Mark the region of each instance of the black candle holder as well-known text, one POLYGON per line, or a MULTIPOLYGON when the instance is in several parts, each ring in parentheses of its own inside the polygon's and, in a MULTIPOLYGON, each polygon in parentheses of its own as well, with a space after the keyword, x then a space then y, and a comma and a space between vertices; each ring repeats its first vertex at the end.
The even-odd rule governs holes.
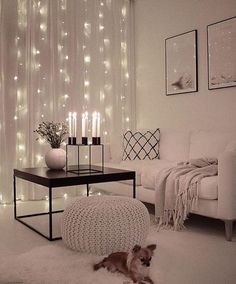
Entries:
MULTIPOLYGON (((104 171, 104 145, 102 144, 66 144, 66 172, 69 172, 77 174, 93 174, 104 171), (68 155, 69 149, 69 147, 77 147, 78 154, 77 159, 77 164, 75 165, 68 165, 69 159, 68 155), (99 147, 100 149, 100 154, 101 160, 100 165, 102 166, 93 165, 92 148, 95 147, 99 147), (88 149, 88 164, 81 164, 80 161, 80 155, 81 147, 87 147, 88 149)), ((96 164, 98 164, 97 161, 96 164)))
POLYGON ((92 144, 95 145, 100 145, 101 143, 101 138, 99 137, 92 137, 92 144))
POLYGON ((88 137, 82 137, 82 144, 84 145, 88 145, 88 137))
POLYGON ((71 145, 76 145, 76 137, 68 137, 68 144, 71 145))

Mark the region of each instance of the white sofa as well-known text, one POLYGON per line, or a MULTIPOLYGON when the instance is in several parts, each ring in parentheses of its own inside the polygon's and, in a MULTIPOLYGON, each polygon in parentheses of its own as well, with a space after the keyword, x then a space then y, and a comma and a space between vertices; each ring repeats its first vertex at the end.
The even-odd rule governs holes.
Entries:
MULTIPOLYGON (((201 131, 184 132, 169 130, 165 130, 161 129, 160 140, 160 159, 148 160, 121 161, 121 156, 122 150, 116 146, 116 152, 111 146, 111 154, 110 161, 105 163, 106 167, 120 168, 134 170, 136 171, 136 194, 138 199, 144 202, 155 204, 155 177, 158 171, 166 167, 173 165, 180 161, 185 161, 192 158, 210 157, 214 157, 218 158, 218 176, 208 177, 202 179, 199 191, 199 197, 198 208, 193 213, 223 220, 225 222, 226 240, 232 240, 232 235, 233 221, 236 220, 236 132, 223 132, 201 131), (117 150, 119 154, 117 159, 117 150)), ((116 182, 111 184, 109 183, 97 184, 96 187, 118 194, 132 196, 131 186, 129 182, 116 182)))

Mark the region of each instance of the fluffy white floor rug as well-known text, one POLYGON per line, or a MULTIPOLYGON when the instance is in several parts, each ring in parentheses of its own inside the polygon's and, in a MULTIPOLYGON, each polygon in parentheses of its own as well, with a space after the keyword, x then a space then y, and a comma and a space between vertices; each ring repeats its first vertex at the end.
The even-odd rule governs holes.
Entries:
MULTIPOLYGON (((157 248, 151 264, 150 275, 155 284, 228 284, 236 283, 236 272, 235 268, 236 258, 236 238, 231 242, 224 241, 223 224, 212 221, 198 218, 191 217, 192 221, 188 223, 187 229, 179 232, 165 230, 158 232, 153 224, 151 227, 146 244, 157 243, 157 248)), ((15 251, 5 253, 0 250, 0 284, 110 284, 129 284, 133 283, 119 273, 111 273, 103 269, 94 272, 92 268, 94 263, 102 259, 102 257, 83 254, 69 249, 65 247, 62 241, 56 241, 40 246, 36 244, 35 248, 24 253, 18 253, 15 251)), ((28 240, 21 237, 19 244, 28 240)))
MULTIPOLYGON (((92 268, 93 264, 103 257, 100 257, 82 254, 71 250, 61 245, 49 245, 33 249, 29 252, 12 257, 9 257, 0 263, 0 269, 1 273, 0 278, 0 284, 5 283, 44 284, 65 283, 76 284, 74 283, 83 284, 109 284, 134 283, 118 273, 110 273, 104 269, 94 272, 92 268)), ((154 278, 157 278, 157 272, 153 273, 154 278)))

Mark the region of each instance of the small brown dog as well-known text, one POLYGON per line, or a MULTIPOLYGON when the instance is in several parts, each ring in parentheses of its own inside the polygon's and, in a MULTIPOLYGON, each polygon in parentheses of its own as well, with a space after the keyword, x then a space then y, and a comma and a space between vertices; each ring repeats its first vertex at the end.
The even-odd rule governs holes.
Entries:
POLYGON ((126 276, 132 279, 134 283, 140 283, 138 284, 147 283, 154 284, 154 282, 150 279, 149 275, 149 268, 151 260, 153 255, 153 252, 156 248, 156 244, 146 246, 148 247, 142 249, 140 245, 135 245, 130 253, 124 252, 118 252, 110 254, 109 256, 105 258, 100 262, 94 265, 94 270, 97 270, 103 267, 107 269, 112 272, 118 271, 122 273, 126 276))

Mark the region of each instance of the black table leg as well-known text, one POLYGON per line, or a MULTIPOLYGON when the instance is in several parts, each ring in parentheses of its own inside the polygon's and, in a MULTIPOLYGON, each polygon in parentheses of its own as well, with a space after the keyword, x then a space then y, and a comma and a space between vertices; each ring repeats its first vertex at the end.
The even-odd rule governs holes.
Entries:
POLYGON ((52 189, 53 188, 49 187, 49 239, 51 242, 52 238, 52 189))
POLYGON ((89 195, 89 184, 87 184, 87 198, 89 195))
POLYGON ((134 175, 133 184, 133 198, 136 198, 136 178, 134 175))
POLYGON ((13 179, 13 187, 14 191, 13 189, 14 201, 14 217, 16 220, 17 215, 16 206, 16 178, 14 174, 13 179))

